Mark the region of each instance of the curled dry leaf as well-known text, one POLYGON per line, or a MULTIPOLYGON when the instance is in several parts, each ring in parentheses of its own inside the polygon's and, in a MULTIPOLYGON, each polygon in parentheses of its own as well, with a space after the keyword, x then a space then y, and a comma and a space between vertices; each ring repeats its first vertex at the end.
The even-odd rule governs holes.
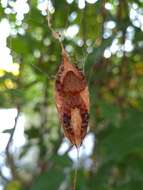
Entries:
POLYGON ((70 140, 72 144, 77 146, 78 147, 81 145, 84 138, 87 132, 89 113, 89 96, 87 83, 84 74, 75 65, 71 64, 68 58, 67 54, 63 48, 62 55, 62 62, 59 68, 56 79, 55 86, 55 96, 57 108, 62 126, 64 131, 65 136, 70 140))

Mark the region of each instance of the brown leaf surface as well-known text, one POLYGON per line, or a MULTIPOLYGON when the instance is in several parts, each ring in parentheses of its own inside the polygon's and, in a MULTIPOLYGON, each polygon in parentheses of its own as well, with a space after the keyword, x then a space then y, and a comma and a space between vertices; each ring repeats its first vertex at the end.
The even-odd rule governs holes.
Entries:
POLYGON ((63 49, 62 56, 62 62, 59 68, 56 79, 55 86, 55 97, 57 108, 62 126, 64 131, 65 136, 70 140, 73 145, 80 146, 86 134, 88 125, 89 103, 89 95, 88 88, 84 74, 76 67, 72 64, 69 61, 67 53, 63 49))

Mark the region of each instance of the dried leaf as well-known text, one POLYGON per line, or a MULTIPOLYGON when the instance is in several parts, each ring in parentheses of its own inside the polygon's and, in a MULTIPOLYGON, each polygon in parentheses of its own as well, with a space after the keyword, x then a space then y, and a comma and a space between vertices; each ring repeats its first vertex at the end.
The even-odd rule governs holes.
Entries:
POLYGON ((88 125, 89 105, 89 97, 88 88, 84 74, 77 67, 70 63, 67 53, 63 49, 62 56, 63 59, 58 71, 55 84, 55 96, 57 108, 60 118, 61 123, 64 131, 65 136, 70 140, 73 145, 80 146, 86 134, 88 125))

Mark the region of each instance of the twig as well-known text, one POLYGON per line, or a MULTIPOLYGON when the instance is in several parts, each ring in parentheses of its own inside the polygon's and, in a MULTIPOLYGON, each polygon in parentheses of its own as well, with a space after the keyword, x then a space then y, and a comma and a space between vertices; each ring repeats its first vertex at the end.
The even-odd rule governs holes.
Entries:
POLYGON ((74 175, 73 184, 72 190, 76 190, 77 188, 77 177, 78 173, 79 161, 79 155, 80 147, 76 147, 77 151, 77 163, 75 169, 74 175))
POLYGON ((101 35, 101 42, 103 42, 104 38, 103 39, 104 31, 104 24, 106 20, 107 13, 107 9, 106 11, 105 6, 106 0, 102 0, 101 6, 101 10, 102 22, 101 35))
POLYGON ((16 115, 14 124, 13 129, 10 136, 9 140, 6 147, 6 153, 10 151, 9 150, 13 137, 17 124, 18 119, 19 117, 19 113, 20 115, 19 108, 17 111, 17 115, 16 115))
POLYGON ((50 81, 51 80, 55 79, 55 76, 49 76, 46 72, 42 71, 39 67, 34 64, 30 63, 35 69, 46 76, 46 79, 47 77, 50 81))
POLYGON ((63 44, 61 40, 61 36, 60 33, 55 31, 52 26, 51 21, 51 15, 48 8, 47 9, 47 18, 48 26, 51 31, 53 38, 59 41, 60 44, 63 52, 65 52, 63 44))
POLYGON ((17 124, 20 113, 19 106, 17 108, 17 115, 16 115, 14 124, 13 129, 12 131, 6 147, 6 153, 7 161, 11 171, 13 178, 18 179, 20 179, 21 180, 19 176, 16 171, 16 168, 14 160, 10 152, 10 147, 13 139, 14 133, 16 129, 17 124))

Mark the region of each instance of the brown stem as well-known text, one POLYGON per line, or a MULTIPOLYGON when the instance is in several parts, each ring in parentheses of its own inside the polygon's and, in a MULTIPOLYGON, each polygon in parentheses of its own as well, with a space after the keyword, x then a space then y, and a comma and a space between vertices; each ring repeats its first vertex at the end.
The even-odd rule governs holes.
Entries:
POLYGON ((106 0, 102 0, 101 9, 102 22, 101 35, 101 43, 104 39, 103 40, 104 29, 104 24, 106 19, 107 11, 105 8, 105 6, 106 0))
MULTIPOLYGON (((82 23, 82 36, 84 44, 84 51, 86 51, 86 45, 87 33, 86 20, 86 14, 87 10, 86 12, 87 8, 87 4, 84 9, 83 9, 81 21, 82 23)), ((85 3, 86 3, 86 2, 85 1, 85 3)))
MULTIPOLYGON (((10 137, 7 144, 5 152, 6 156, 6 160, 9 167, 11 171, 12 177, 17 180, 22 181, 20 182, 24 183, 23 179, 20 177, 17 171, 17 169, 15 161, 13 155, 10 150, 14 134, 14 133, 16 129, 17 124, 20 113, 20 99, 17 99, 16 105, 17 111, 17 116, 16 114, 14 125, 12 129, 13 129, 10 135, 10 137)), ((19 75, 17 79, 17 85, 20 90, 21 87, 21 78, 23 66, 22 62, 23 62, 22 56, 20 56, 20 62, 19 75)))
POLYGON ((12 132, 11 133, 11 134, 6 147, 6 153, 10 151, 9 150, 13 137, 16 127, 19 116, 20 113, 18 109, 17 114, 15 118, 15 121, 12 132))
POLYGON ((18 106, 17 108, 17 115, 16 115, 14 124, 13 129, 12 131, 6 147, 6 152, 7 162, 11 171, 12 175, 14 179, 19 179, 19 176, 16 170, 16 165, 14 161, 14 159, 11 153, 10 154, 10 149, 12 142, 15 130, 16 130, 17 122, 19 117, 20 111, 18 106))
POLYGON ((47 8, 47 18, 48 26, 51 31, 52 35, 54 39, 58 40, 61 46, 62 50, 64 50, 64 47, 62 41, 61 42, 61 37, 60 33, 55 31, 52 26, 51 22, 51 18, 52 19, 49 11, 47 8))

